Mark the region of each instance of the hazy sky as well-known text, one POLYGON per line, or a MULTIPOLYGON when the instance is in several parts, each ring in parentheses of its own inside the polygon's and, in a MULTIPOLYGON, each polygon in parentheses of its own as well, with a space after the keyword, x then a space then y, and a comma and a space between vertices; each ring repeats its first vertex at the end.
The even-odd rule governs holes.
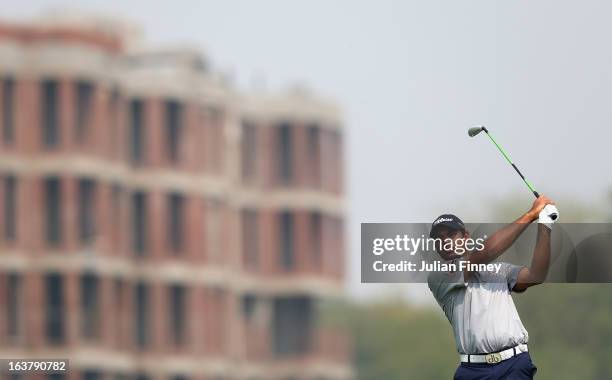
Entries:
POLYGON ((612 3, 604 1, 342 1, 338 0, 266 1, 91 1, 69 2, 0 0, 3 18, 30 17, 55 6, 110 12, 142 24, 151 43, 188 43, 203 47, 217 69, 233 72, 239 85, 248 86, 253 77, 265 76, 269 89, 281 88, 296 82, 305 82, 317 92, 336 99, 344 110, 347 134, 347 182, 349 199, 350 267, 349 289, 356 295, 378 294, 372 285, 359 285, 359 222, 429 221, 446 210, 472 218, 487 215, 482 201, 525 193, 524 186, 483 135, 470 140, 465 133, 472 124, 485 124, 540 192, 555 198, 572 197, 592 204, 603 201, 611 185, 609 146, 612 135, 612 48, 610 43, 612 3))

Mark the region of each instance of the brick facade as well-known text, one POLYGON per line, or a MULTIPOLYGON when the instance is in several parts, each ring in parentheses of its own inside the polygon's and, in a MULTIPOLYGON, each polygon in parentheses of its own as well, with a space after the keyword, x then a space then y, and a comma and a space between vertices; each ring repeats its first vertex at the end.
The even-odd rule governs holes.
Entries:
MULTIPOLYGON (((77 29, 0 24, 0 49, 10 49, 18 63, 0 57, 0 79, 14 82, 12 95, 0 92, 0 123, 6 123, 3 97, 12 96, 12 140, 6 141, 0 132, 0 291, 0 357, 70 357, 72 369, 65 379, 118 379, 127 377, 158 380, 181 376, 188 380, 240 379, 352 379, 346 336, 317 326, 317 302, 341 294, 344 262, 341 129, 338 123, 312 110, 287 118, 302 101, 292 100, 292 105, 268 110, 234 100, 233 90, 220 83, 214 84, 221 96, 189 91, 209 74, 176 65, 175 69, 195 79, 178 89, 143 62, 126 68, 116 63, 135 54, 122 48, 121 38, 77 29), (83 59, 99 59, 109 65, 108 71, 94 71, 62 57, 66 50, 82 49, 83 59), (251 147, 255 151, 252 177, 242 178, 242 156, 251 147), (254 148, 242 143, 244 123, 254 125, 254 148), (297 318, 282 308, 283 300, 314 317, 297 318), (255 265, 246 264, 244 253, 254 244, 255 265), (9 199, 8 177, 15 178, 14 199, 9 199), (288 141, 278 134, 281 124, 290 130, 288 141), (254 215, 247 225, 242 220, 246 208, 254 215), (4 233, 9 223, 16 230, 14 239, 4 233), (44 118, 43 109, 57 120, 57 126, 44 118), (37 62, 38 49, 52 58, 37 62), (11 276, 18 278, 18 287, 9 286, 11 276), (140 111, 135 110, 133 100, 139 100, 140 111), (43 82, 52 81, 55 85, 45 88, 43 82), (287 153, 289 165, 282 166, 287 153), (170 103, 179 104, 172 112, 170 103)), ((31 375, 32 379, 45 379, 45 375, 31 375)), ((267 100, 255 96, 257 105, 267 100)))

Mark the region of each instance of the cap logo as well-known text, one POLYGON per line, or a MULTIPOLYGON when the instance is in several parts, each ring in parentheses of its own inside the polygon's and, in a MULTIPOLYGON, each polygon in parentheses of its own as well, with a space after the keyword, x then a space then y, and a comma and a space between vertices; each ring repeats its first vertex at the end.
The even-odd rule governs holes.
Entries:
POLYGON ((442 222, 451 222, 454 220, 451 218, 441 218, 437 220, 434 223, 434 225, 436 225, 442 222))

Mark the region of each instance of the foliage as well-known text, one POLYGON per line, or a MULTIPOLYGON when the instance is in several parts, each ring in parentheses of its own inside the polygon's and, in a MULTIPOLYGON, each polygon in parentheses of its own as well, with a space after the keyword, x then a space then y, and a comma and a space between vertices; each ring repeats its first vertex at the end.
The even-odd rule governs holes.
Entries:
MULTIPOLYGON (((538 369, 537 380, 562 380, 566 379, 597 380, 612 379, 612 285, 590 284, 549 284, 533 288, 522 294, 515 294, 514 298, 523 322, 530 334, 530 350, 532 358, 538 369)), ((457 356, 450 326, 440 311, 434 308, 417 307, 397 299, 365 304, 343 303, 326 308, 325 323, 332 324, 348 329, 353 338, 354 350, 354 361, 359 380, 388 380, 411 379, 425 380, 451 379, 457 365, 457 356)))

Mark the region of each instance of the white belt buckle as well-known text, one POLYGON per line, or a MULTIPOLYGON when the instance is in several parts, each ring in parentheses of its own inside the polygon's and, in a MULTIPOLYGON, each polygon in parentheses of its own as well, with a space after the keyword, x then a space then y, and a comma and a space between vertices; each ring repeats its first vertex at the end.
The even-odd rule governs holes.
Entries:
POLYGON ((500 353, 491 353, 493 354, 489 354, 485 355, 485 359, 488 364, 493 364, 498 363, 502 361, 502 357, 500 353))

